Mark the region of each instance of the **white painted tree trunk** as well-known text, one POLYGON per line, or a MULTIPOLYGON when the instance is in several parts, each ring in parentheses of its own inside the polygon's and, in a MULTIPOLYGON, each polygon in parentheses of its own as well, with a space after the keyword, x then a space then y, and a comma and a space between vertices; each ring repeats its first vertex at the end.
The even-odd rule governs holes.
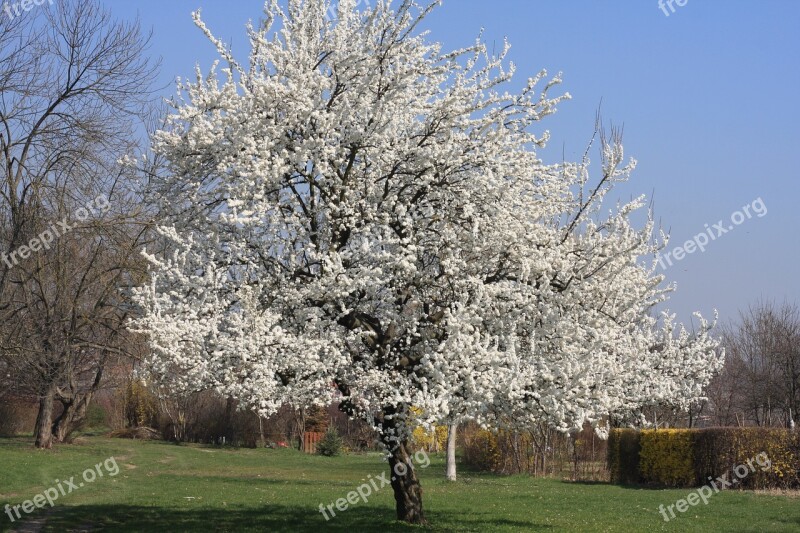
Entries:
POLYGON ((457 424, 451 424, 448 429, 447 450, 447 459, 446 476, 448 481, 456 481, 457 476, 456 469, 456 456, 455 458, 457 431, 458 427, 457 424))

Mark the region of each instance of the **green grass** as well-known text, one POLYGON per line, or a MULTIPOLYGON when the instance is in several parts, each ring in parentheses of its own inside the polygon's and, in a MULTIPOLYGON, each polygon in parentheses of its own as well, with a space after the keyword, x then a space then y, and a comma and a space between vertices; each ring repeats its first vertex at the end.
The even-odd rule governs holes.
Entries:
MULTIPOLYGON (((327 522, 318 510, 320 503, 328 504, 345 496, 370 476, 376 477, 389 468, 377 454, 328 457, 308 456, 292 450, 216 448, 89 437, 76 444, 47 451, 33 450, 28 439, 0 439, 0 513, 7 502, 15 506, 54 485, 54 479, 80 478, 82 472, 109 457, 115 457, 120 469, 118 476, 101 478, 59 499, 53 509, 46 512, 46 531, 63 531, 91 527, 92 531, 150 532, 201 531, 383 532, 420 530, 395 522, 392 492, 388 485, 364 503, 359 503, 327 522)), ((442 457, 433 457, 429 468, 421 470, 426 515, 432 531, 662 531, 787 532, 800 530, 800 499, 730 491, 712 496, 708 504, 695 507, 666 524, 657 510, 660 504, 668 505, 688 495, 689 490, 652 490, 597 484, 581 484, 521 476, 503 477, 462 471, 458 483, 444 481, 442 457)), ((5 514, 0 514, 0 531, 8 531, 13 525, 5 514)))

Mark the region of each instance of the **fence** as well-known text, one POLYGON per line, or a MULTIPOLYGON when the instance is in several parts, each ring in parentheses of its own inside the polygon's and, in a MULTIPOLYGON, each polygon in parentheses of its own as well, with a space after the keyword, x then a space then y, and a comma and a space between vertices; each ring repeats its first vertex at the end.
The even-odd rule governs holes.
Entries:
POLYGON ((303 436, 303 452, 310 454, 315 454, 317 450, 317 446, 318 442, 323 438, 324 433, 320 432, 310 432, 306 431, 303 436))

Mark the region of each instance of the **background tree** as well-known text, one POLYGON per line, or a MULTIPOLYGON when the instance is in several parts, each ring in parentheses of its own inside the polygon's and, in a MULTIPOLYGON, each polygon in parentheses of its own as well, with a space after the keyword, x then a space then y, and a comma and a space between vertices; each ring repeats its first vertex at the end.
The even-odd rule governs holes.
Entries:
POLYGON ((253 53, 243 64, 196 19, 227 64, 220 80, 215 70, 183 86, 168 127, 154 137, 154 151, 164 157, 169 172, 155 183, 150 196, 167 216, 159 233, 174 244, 167 254, 151 254, 152 282, 136 292, 144 313, 136 328, 150 335, 155 372, 174 377, 174 387, 213 387, 267 415, 287 400, 300 406, 337 398, 343 411, 373 423, 387 451, 392 475, 398 519, 416 523, 425 522, 419 478, 408 465, 411 407, 427 425, 466 416, 482 424, 546 422, 560 431, 579 431, 587 421, 597 426, 611 412, 626 412, 668 401, 685 407, 696 400, 721 361, 703 320, 694 334, 675 324, 672 316, 652 317, 648 312, 668 294, 656 274, 652 220, 637 231, 629 219, 645 203, 642 197, 600 216, 600 206, 615 183, 626 180, 635 165, 625 162, 619 135, 599 133, 602 175, 589 186, 589 160, 546 166, 535 152, 548 138, 531 130, 567 96, 547 96, 560 79, 539 73, 514 95, 504 90, 515 70, 505 64, 505 51, 493 57, 482 43, 447 54, 415 31, 430 9, 409 0, 358 11, 355 0, 339 1, 335 21, 326 17, 329 1, 290 1, 286 11, 268 1, 264 23, 248 30, 253 53))
POLYGON ((738 321, 727 326, 724 333, 723 340, 728 355, 725 369, 713 384, 710 396, 716 417, 730 424, 732 418, 741 425, 774 426, 794 427, 800 407, 800 311, 796 304, 784 303, 780 305, 770 302, 762 302, 741 313, 738 321))
POLYGON ((61 2, 52 6, 45 4, 10 20, 1 16, 0 119, 0 254, 0 353, 18 391, 40 402, 35 435, 37 447, 50 447, 54 438, 62 441, 82 419, 89 401, 102 382, 103 372, 110 359, 124 354, 131 341, 123 326, 129 315, 129 305, 119 289, 136 281, 142 265, 139 250, 146 232, 127 168, 119 163, 120 158, 140 150, 142 121, 150 115, 150 88, 156 65, 143 57, 148 39, 136 24, 116 22, 95 2, 61 2), (54 412, 55 401, 62 406, 54 412))

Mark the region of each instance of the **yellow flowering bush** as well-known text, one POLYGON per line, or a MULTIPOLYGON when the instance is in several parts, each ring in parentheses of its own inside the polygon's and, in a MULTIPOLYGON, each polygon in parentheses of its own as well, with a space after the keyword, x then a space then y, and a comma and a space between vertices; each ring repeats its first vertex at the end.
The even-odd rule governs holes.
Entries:
POLYGON ((661 429, 659 430, 643 430, 640 434, 640 474, 642 482, 668 486, 679 487, 692 486, 695 481, 693 446, 693 436, 691 430, 673 429, 661 429))
POLYGON ((700 486, 723 477, 728 481, 736 480, 735 487, 751 489, 782 488, 800 488, 800 432, 774 428, 709 428, 705 429, 669 429, 636 431, 629 429, 615 429, 610 432, 608 448, 608 465, 612 482, 625 484, 638 482, 678 487, 700 486))

